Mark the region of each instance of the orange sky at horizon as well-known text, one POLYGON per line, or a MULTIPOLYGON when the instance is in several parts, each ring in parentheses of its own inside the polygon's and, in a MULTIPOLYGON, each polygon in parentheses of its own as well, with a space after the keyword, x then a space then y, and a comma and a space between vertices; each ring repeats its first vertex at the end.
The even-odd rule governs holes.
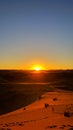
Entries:
POLYGON ((40 68, 40 70, 58 70, 65 69, 63 70, 69 69, 73 69, 72 66, 64 65, 52 63, 53 64, 49 63, 50 64, 46 63, 48 64, 40 62, 34 63, 36 62, 32 63, 31 62, 27 64, 23 63, 19 64, 11 64, 13 63, 9 64, 11 63, 7 64, 3 64, 1 65, 0 63, 0 69, 7 69, 11 70, 9 69, 20 70, 35 70, 36 68, 40 68))

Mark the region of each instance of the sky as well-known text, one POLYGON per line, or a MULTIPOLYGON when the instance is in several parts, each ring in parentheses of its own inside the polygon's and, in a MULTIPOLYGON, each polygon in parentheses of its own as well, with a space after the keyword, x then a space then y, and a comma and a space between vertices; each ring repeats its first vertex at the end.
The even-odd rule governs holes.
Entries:
POLYGON ((0 69, 29 69, 31 65, 32 66, 36 64, 42 65, 43 66, 48 69, 73 69, 73 0, 0 0, 0 69))

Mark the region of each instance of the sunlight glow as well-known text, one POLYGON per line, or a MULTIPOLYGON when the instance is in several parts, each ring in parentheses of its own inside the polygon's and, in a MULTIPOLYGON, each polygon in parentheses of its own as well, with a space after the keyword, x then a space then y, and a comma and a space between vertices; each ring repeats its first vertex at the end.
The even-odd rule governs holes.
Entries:
POLYGON ((45 70, 45 68, 39 65, 34 65, 36 66, 32 66, 31 69, 32 70, 38 71, 45 70))
POLYGON ((42 69, 39 67, 35 67, 34 70, 39 71, 42 69))

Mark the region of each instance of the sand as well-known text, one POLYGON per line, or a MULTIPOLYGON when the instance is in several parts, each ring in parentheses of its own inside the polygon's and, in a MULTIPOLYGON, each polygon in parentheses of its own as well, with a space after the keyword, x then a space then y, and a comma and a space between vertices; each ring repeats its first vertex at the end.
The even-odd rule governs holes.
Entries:
POLYGON ((41 96, 41 98, 33 103, 27 106, 15 111, 11 112, 7 114, 3 115, 0 116, 0 130, 52 130, 50 129, 58 130, 62 129, 67 130, 73 130, 73 92, 67 91, 59 91, 55 92, 48 92, 41 96))

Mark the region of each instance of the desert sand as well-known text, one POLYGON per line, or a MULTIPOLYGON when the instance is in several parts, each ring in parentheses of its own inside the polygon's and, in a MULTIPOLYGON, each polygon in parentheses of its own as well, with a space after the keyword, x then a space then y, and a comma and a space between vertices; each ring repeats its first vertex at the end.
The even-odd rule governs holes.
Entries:
POLYGON ((18 110, 11 112, 7 114, 3 115, 0 116, 0 130, 52 130, 50 129, 58 130, 62 129, 67 130, 73 130, 73 92, 69 91, 58 91, 56 92, 48 92, 41 96, 40 99, 29 105, 18 110))

